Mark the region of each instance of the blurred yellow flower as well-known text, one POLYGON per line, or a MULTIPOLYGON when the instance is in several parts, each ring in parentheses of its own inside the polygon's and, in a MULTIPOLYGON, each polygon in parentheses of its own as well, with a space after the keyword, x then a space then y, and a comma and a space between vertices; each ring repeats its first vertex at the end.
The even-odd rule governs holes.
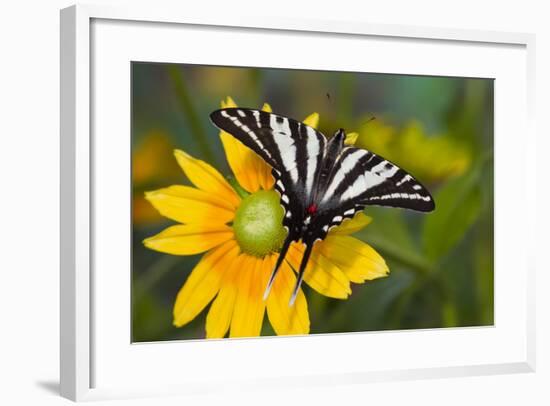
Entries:
POLYGON ((134 224, 153 224, 163 219, 159 214, 145 199, 142 191, 149 187, 161 179, 171 178, 180 173, 176 163, 169 160, 163 159, 174 149, 173 142, 169 134, 163 131, 154 129, 147 132, 142 135, 139 142, 134 146, 132 154, 132 180, 134 187, 132 216, 134 224))
POLYGON ((153 180, 164 177, 173 175, 176 165, 162 158, 173 150, 173 141, 169 135, 165 132, 160 130, 152 130, 143 134, 142 140, 134 148, 132 155, 132 178, 134 183, 141 184, 149 183, 153 180))
POLYGON ((364 124, 359 131, 357 146, 370 150, 394 162, 399 162, 402 167, 424 181, 434 183, 463 174, 469 167, 471 163, 471 155, 469 150, 448 135, 444 135, 432 137, 428 136, 420 123, 416 121, 411 121, 401 129, 397 129, 387 124, 383 120, 377 119, 364 124))
MULTIPOLYGON (((173 323, 178 328, 190 322, 212 302, 206 321, 206 338, 235 337, 251 337, 260 335, 265 312, 277 335, 309 334, 310 324, 306 298, 301 288, 293 306, 288 305, 296 279, 295 271, 299 266, 304 251, 301 243, 293 243, 275 280, 267 300, 263 301, 263 294, 285 235, 282 225, 283 211, 273 185, 270 167, 251 150, 223 130, 220 135, 228 162, 238 184, 233 187, 214 167, 179 150, 174 152, 178 163, 194 187, 178 185, 146 193, 146 198, 162 215, 179 223, 143 241, 148 248, 173 255, 192 255, 205 253, 178 293, 173 310, 173 323)), ((304 275, 304 281, 317 292, 332 298, 346 299, 351 293, 350 282, 359 283, 388 275, 389 270, 384 260, 371 246, 349 235, 369 225, 371 218, 359 212, 354 218, 331 230, 326 239, 316 244, 304 275)), ((303 121, 307 124, 317 128, 319 116, 314 112, 303 121)), ((237 107, 232 98, 226 98, 221 107, 237 107)), ((356 138, 353 134, 346 142, 351 143, 356 138)), ((262 110, 272 111, 266 103, 262 110)))

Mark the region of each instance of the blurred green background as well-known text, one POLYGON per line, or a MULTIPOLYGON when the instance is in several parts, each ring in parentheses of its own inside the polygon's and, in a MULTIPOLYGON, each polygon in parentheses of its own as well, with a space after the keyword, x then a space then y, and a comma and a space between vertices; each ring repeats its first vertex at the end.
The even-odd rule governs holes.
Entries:
MULTIPOLYGON (((369 207, 365 213, 373 217, 373 223, 355 236, 371 244, 386 260, 390 269, 389 277, 352 286, 353 293, 348 300, 329 299, 305 287, 311 322, 311 333, 351 332, 358 331, 493 325, 493 80, 487 79, 225 67, 147 63, 132 63, 132 166, 133 214, 132 303, 133 314, 132 341, 136 342, 195 338, 203 338, 206 311, 182 329, 172 326, 172 307, 177 293, 201 256, 179 257, 160 253, 144 248, 142 240, 159 232, 173 222, 160 216, 144 198, 144 192, 175 184, 189 184, 173 157, 173 149, 178 148, 212 164, 226 176, 230 173, 216 129, 207 118, 226 96, 232 96, 239 106, 258 108, 267 101, 277 113, 301 120, 314 111, 320 114, 320 130, 329 137, 338 128, 359 132, 357 146, 372 150, 404 168, 428 187, 436 201, 436 212, 423 214, 398 209, 369 207)), ((265 317, 262 335, 275 334, 265 317)))

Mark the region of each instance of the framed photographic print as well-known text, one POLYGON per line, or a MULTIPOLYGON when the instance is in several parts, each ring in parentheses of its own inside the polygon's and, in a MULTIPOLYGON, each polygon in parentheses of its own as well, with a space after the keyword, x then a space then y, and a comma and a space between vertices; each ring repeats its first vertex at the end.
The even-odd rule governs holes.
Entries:
POLYGON ((528 371, 534 369, 534 292, 530 242, 534 207, 534 183, 528 176, 532 163, 525 158, 536 148, 531 126, 534 40, 531 35, 312 21, 225 21, 222 17, 198 18, 171 13, 76 6, 61 11, 62 88, 61 149, 62 163, 61 394, 74 400, 209 391, 229 384, 241 388, 292 384, 299 376, 300 385, 528 371), (235 52, 237 46, 255 52, 235 52), (520 207, 523 216, 510 215, 520 207))

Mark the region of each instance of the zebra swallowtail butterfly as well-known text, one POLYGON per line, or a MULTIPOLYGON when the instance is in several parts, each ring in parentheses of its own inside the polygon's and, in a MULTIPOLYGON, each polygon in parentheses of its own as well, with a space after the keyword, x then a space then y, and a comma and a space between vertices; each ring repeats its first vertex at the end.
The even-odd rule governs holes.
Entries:
POLYGON ((276 189, 280 195, 280 201, 285 211, 283 225, 288 233, 264 294, 264 300, 268 296, 274 279, 291 243, 301 240, 305 247, 290 305, 293 304, 302 281, 304 272, 315 242, 324 239, 331 228, 340 224, 344 219, 352 217, 368 205, 392 206, 426 212, 434 210, 434 201, 427 189, 408 173, 389 161, 367 150, 346 146, 344 129, 340 129, 329 139, 313 128, 293 119, 259 110, 243 108, 227 108, 214 111, 209 117, 218 128, 231 134, 256 153, 271 166, 276 189))

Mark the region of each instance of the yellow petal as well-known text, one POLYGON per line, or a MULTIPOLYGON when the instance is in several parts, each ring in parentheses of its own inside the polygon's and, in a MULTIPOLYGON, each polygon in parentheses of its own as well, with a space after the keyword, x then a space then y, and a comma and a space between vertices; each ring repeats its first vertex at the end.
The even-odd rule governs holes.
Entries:
POLYGON ((356 132, 349 132, 351 133, 347 133, 344 142, 347 145, 354 145, 358 138, 359 134, 356 132))
POLYGON ((147 199, 163 216, 181 223, 216 224, 224 224, 234 219, 235 210, 227 202, 214 195, 189 186, 174 185, 170 187, 144 193, 147 199))
MULTIPOLYGON (((298 293, 296 300, 293 306, 289 306, 290 298, 296 282, 295 274, 287 263, 283 262, 279 271, 275 279, 269 296, 267 300, 267 312, 269 320, 273 328, 277 335, 308 334, 310 329, 310 323, 306 298, 301 288, 298 293)), ((270 266, 265 270, 269 275, 275 264, 277 256, 276 254, 271 257, 270 266)))
POLYGON ((220 290, 213 303, 208 313, 206 321, 206 338, 223 338, 226 334, 229 328, 234 310, 235 302, 238 290, 238 277, 246 254, 239 254, 231 263, 227 263, 227 269, 222 280, 220 290))
MULTIPOLYGON (((314 247, 304 274, 304 281, 315 290, 323 295, 335 298, 347 298, 351 292, 349 280, 343 272, 335 265, 331 263, 328 259, 321 255, 317 247, 319 244, 318 242, 314 247)), ((304 248, 303 243, 293 243, 289 249, 286 258, 295 271, 299 270, 300 263, 303 256, 304 248)))
POLYGON ((355 283, 361 283, 365 281, 387 276, 389 270, 383 258, 371 247, 367 244, 351 236, 339 235, 329 235, 325 240, 318 244, 320 253, 327 258, 341 269, 350 280, 355 283))
POLYGON ((260 335, 265 308, 265 303, 262 296, 266 285, 268 276, 263 271, 263 262, 269 258, 262 259, 250 256, 246 256, 245 260, 239 272, 239 284, 230 330, 230 337, 254 337, 260 335))
POLYGON ((202 311, 218 292, 224 272, 227 268, 227 264, 232 262, 240 250, 234 241, 230 241, 211 251, 205 255, 195 267, 178 293, 174 306, 173 313, 173 323, 176 327, 180 327, 192 320, 202 311))
POLYGON ((272 190, 275 182, 274 179, 272 175, 272 170, 271 166, 270 166, 262 160, 258 168, 259 174, 260 186, 265 190, 272 190))
POLYGON ((135 225, 159 224, 163 219, 159 212, 146 200, 144 196, 138 195, 134 195, 132 202, 132 219, 135 225))
POLYGON ((233 99, 229 96, 227 96, 225 102, 223 99, 221 102, 221 108, 233 108, 237 107, 237 105, 233 99))
POLYGON ((361 230, 369 224, 373 219, 362 212, 358 212, 353 218, 344 220, 340 225, 332 229, 329 234, 333 234, 346 235, 354 233, 361 230))
POLYGON ((158 251, 174 255, 192 255, 204 252, 225 242, 234 238, 233 230, 228 226, 220 223, 215 225, 205 224, 195 224, 177 225, 169 227, 158 234, 148 238, 143 241, 146 247, 158 251))
MULTIPOLYGON (((254 193, 260 189, 269 190, 273 188, 274 180, 271 174, 271 167, 260 157, 253 151, 227 132, 221 131, 220 135, 228 163, 238 182, 247 192, 254 193)), ((221 102, 222 108, 237 107, 233 99, 228 96, 226 100, 221 102)), ((266 102, 262 109, 271 113, 271 108, 266 102)))
MULTIPOLYGON (((259 175, 260 186, 265 190, 271 190, 273 187, 275 182, 272 173, 272 167, 265 162, 261 158, 261 163, 258 167, 259 175)), ((272 112, 272 108, 268 103, 264 103, 261 110, 270 113, 272 112)))
POLYGON ((319 114, 315 112, 311 114, 303 120, 303 123, 311 127, 316 129, 318 128, 319 118, 319 114))
POLYGON ((240 198, 229 184, 217 170, 205 162, 194 158, 183 151, 176 149, 174 153, 178 163, 189 179, 195 186, 204 191, 212 194, 228 202, 232 207, 237 208, 240 202, 240 198))
POLYGON ((220 135, 225 152, 226 157, 230 167, 240 185, 251 194, 258 191, 264 182, 263 178, 264 174, 261 170, 266 164, 257 154, 234 137, 221 130, 220 135))

